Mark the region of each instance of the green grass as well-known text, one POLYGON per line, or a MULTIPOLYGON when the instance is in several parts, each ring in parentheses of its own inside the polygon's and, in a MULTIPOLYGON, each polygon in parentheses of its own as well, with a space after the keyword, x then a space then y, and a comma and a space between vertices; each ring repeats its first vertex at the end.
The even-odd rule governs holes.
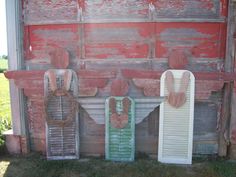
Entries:
POLYGON ((9 87, 9 83, 7 79, 5 78, 3 73, 0 73, 0 146, 3 145, 4 141, 3 142, 2 132, 6 130, 11 128, 11 117, 10 102, 9 87))
POLYGON ((1 73, 6 70, 7 70, 8 66, 8 60, 4 59, 0 59, 0 73, 1 73))
POLYGON ((3 73, 0 73, 0 117, 4 119, 8 119, 6 120, 10 121, 11 117, 10 105, 10 101, 9 86, 9 82, 5 77, 3 73))
POLYGON ((89 159, 75 160, 53 161, 48 161, 42 156, 36 154, 32 154, 25 157, 11 157, 7 156, 3 157, 0 157, 0 176, 9 177, 11 176, 24 177, 75 177, 73 176, 80 177, 236 177, 236 163, 229 162, 225 160, 206 160, 199 162, 194 161, 193 165, 167 165, 159 163, 155 160, 147 159, 139 159, 134 162, 130 163, 117 163, 106 161, 102 159, 95 159, 93 158, 89 159))
MULTIPOLYGON (((180 165, 182 166, 160 164, 155 160, 148 159, 147 157, 139 159, 132 163, 116 163, 107 161, 100 159, 75 160, 57 161, 47 161, 44 156, 41 156, 37 154, 32 154, 24 157, 22 156, 16 157, 8 156, 0 157, 0 177, 10 177, 14 176, 21 177, 89 177, 236 177, 236 163, 229 162, 223 159, 195 159, 193 165, 189 166, 180 165)), ((0 131, 10 128, 11 116, 10 108, 9 89, 8 81, 3 74, 0 74, 0 131)), ((0 68, 7 68, 7 60, 0 59, 0 68)), ((1 131, 0 133, 0 139, 1 137, 1 131)), ((1 145, 1 138, 0 143, 1 145)))

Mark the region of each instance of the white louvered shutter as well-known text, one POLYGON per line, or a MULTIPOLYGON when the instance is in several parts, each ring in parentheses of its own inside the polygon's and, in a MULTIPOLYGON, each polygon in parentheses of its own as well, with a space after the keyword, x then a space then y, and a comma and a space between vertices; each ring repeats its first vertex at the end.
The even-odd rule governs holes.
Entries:
MULTIPOLYGON (((192 164, 192 154, 193 132, 194 106, 194 97, 195 83, 195 79, 192 73, 190 72, 190 80, 186 95, 187 99, 186 103, 184 105, 177 109, 173 107, 166 101, 161 104, 160 109, 159 137, 158 160, 164 163, 187 164, 192 164)), ((175 80, 175 91, 178 91, 180 86, 181 78, 184 72, 189 72, 185 70, 168 70, 172 72, 175 80)), ((166 96, 169 94, 166 87, 165 81, 166 75, 166 71, 161 78, 161 91, 160 96, 166 96)))

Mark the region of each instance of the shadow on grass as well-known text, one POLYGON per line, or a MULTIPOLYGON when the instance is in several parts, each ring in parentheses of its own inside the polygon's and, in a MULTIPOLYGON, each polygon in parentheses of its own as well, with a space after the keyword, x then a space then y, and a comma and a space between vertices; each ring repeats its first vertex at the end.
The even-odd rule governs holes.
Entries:
POLYGON ((209 161, 201 160, 197 160, 192 166, 187 166, 181 165, 182 166, 160 164, 156 160, 146 159, 139 159, 134 162, 130 163, 119 163, 111 162, 96 158, 83 159, 79 160, 71 160, 51 161, 47 161, 44 156, 36 154, 32 154, 27 156, 17 156, 19 157, 5 156, 0 158, 0 168, 3 172, 2 176, 5 177, 160 177, 206 177, 236 177, 236 164, 223 160, 209 161))

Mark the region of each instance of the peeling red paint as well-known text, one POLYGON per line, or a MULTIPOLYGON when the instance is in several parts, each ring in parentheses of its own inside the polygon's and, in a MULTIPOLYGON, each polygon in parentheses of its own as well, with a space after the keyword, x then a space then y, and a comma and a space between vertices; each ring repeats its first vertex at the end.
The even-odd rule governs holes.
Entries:
POLYGON ((30 98, 27 102, 27 107, 28 123, 30 136, 32 141, 31 144, 31 149, 33 145, 33 147, 35 151, 38 151, 45 152, 45 120, 42 113, 43 111, 43 100, 41 99, 34 99, 30 98))
POLYGON ((90 1, 92 0, 84 0, 85 4, 85 19, 92 19, 90 18, 97 19, 110 19, 108 18, 117 19, 137 18, 141 18, 143 19, 148 17, 148 4, 149 0, 142 0, 136 1, 138 0, 118 0, 114 1, 110 0, 96 0, 90 1))
MULTIPOLYGON (((134 95, 147 96, 159 96, 160 82, 160 76, 168 67, 175 68, 186 68, 194 72, 196 80, 196 100, 209 101, 213 92, 222 91, 224 83, 235 80, 236 73, 224 73, 224 65, 226 37, 226 21, 228 0, 124 0, 53 0, 23 0, 24 36, 24 59, 30 71, 12 71, 5 73, 6 78, 15 79, 15 84, 22 89, 27 97, 27 108, 32 146, 37 150, 45 151, 45 121, 42 115, 43 103, 43 81, 44 71, 34 70, 52 68, 49 52, 56 48, 60 48, 69 52, 63 59, 70 59, 70 67, 76 71, 78 78, 79 96, 91 97, 96 96, 125 95, 128 91, 128 84, 130 88, 129 92, 135 90, 134 95), (118 77, 128 83, 114 82, 118 77), (181 65, 175 59, 179 57, 184 59, 181 65), (168 57, 174 58, 173 62, 167 63, 168 57), (179 53, 171 53, 175 51, 182 51, 184 56, 179 53)), ((231 133, 232 142, 236 141, 234 127, 231 133)))
POLYGON ((15 71, 8 71, 4 73, 5 77, 9 79, 13 79, 17 80, 20 79, 31 80, 39 78, 43 79, 45 71, 44 70, 38 71, 28 71, 22 70, 19 70, 15 71))
POLYGON ((221 30, 222 25, 217 23, 160 23, 156 23, 156 33, 157 37, 156 46, 156 50, 157 58, 164 58, 168 56, 169 51, 176 49, 181 49, 187 51, 192 57, 205 58, 211 58, 216 59, 221 58, 220 51, 226 49, 220 44, 226 42, 219 37, 225 36, 224 30, 221 30))
POLYGON ((111 96, 125 96, 128 92, 129 86, 127 82, 128 81, 126 81, 122 79, 116 79, 112 82, 111 87, 111 96))
POLYGON ((188 64, 189 63, 188 58, 183 50, 175 50, 171 51, 169 56, 168 57, 168 65, 170 69, 186 69, 186 67, 188 64))
POLYGON ((33 89, 29 88, 24 88, 23 92, 24 90, 24 95, 28 97, 34 97, 39 98, 37 97, 42 98, 43 98, 44 94, 44 93, 43 89, 39 88, 31 88, 33 89))
POLYGON ((68 51, 64 50, 66 49, 60 48, 57 48, 53 49, 53 50, 49 52, 50 59, 50 63, 57 69, 66 69, 68 67, 69 63, 69 55, 68 51))
POLYGON ((24 20, 26 24, 41 22, 46 22, 50 21, 51 22, 57 20, 61 21, 66 20, 74 20, 74 22, 77 18, 77 0, 55 0, 57 1, 51 0, 39 0, 41 1, 35 0, 24 0, 24 20))
POLYGON ((82 97, 91 97, 96 96, 96 95, 98 91, 99 90, 95 87, 86 87, 80 86, 79 89, 79 96, 82 97))
POLYGON ((228 6, 229 0, 220 0, 221 10, 220 8, 220 13, 222 17, 227 17, 228 15, 228 6))
POLYGON ((231 131, 231 143, 236 144, 236 129, 235 129, 231 131))
POLYGON ((225 16, 225 13, 222 13, 224 12, 226 7, 222 7, 222 4, 225 5, 225 0, 217 0, 219 1, 211 0, 174 0, 176 1, 170 0, 157 0, 153 2, 155 6, 157 14, 157 17, 161 17, 184 18, 188 17, 193 18, 197 18, 206 17, 211 18, 209 17, 215 18, 220 17, 220 15, 225 16))
POLYGON ((78 0, 78 3, 79 7, 83 9, 84 11, 85 9, 85 0, 78 0))
POLYGON ((148 58, 149 45, 148 40, 151 36, 150 23, 140 23, 142 24, 134 23, 113 23, 111 24, 85 24, 85 58, 92 58, 99 59, 114 58, 118 59, 133 58, 148 58))
POLYGON ((116 71, 112 71, 96 70, 81 70, 77 72, 77 74, 79 78, 90 79, 94 79, 98 78, 96 79, 101 78, 99 79, 106 78, 112 78, 116 77, 116 71))
POLYGON ((17 88, 26 88, 35 89, 39 89, 43 90, 44 86, 44 84, 43 79, 33 79, 31 80, 23 78, 24 79, 15 80, 15 84, 19 87, 17 88))
POLYGON ((155 3, 156 8, 160 10, 172 8, 173 9, 177 9, 175 10, 181 11, 185 9, 185 5, 184 0, 177 0, 173 1, 163 0, 165 1, 161 0, 157 0, 155 3))
POLYGON ((102 88, 106 86, 108 81, 108 79, 79 79, 79 85, 81 85, 85 87, 93 87, 102 88))
POLYGON ((197 80, 195 84, 195 88, 196 92, 195 97, 201 100, 208 100, 210 97, 213 91, 214 92, 221 91, 224 85, 224 82, 218 81, 213 81, 209 80, 203 81, 199 81, 197 80))
MULTIPOLYGON (((213 91, 214 92, 219 91, 223 88, 224 82, 220 81, 202 81, 197 80, 195 86, 196 84, 196 89, 195 98, 198 100, 205 100, 209 99, 213 91)), ((134 84, 139 88, 142 89, 145 96, 159 96, 160 94, 160 81, 156 79, 133 79, 134 84)))
POLYGON ((146 79, 144 78, 151 79, 159 79, 161 76, 162 72, 153 71, 147 70, 139 70, 129 69, 125 69, 123 70, 122 71, 122 75, 127 78, 141 78, 146 79))
POLYGON ((156 79, 133 79, 134 84, 139 88, 142 89, 145 96, 160 96, 160 81, 156 79))
POLYGON ((48 64, 49 62, 49 52, 53 50, 55 50, 55 48, 63 48, 67 50, 70 54, 71 55, 75 57, 78 57, 79 53, 79 42, 78 25, 74 24, 66 24, 64 25, 44 25, 30 26, 29 29, 30 46, 31 46, 32 59, 43 59, 48 60, 48 64))
POLYGON ((200 8, 203 8, 209 10, 209 11, 214 10, 215 6, 214 1, 210 0, 200 0, 201 4, 200 3, 200 8))

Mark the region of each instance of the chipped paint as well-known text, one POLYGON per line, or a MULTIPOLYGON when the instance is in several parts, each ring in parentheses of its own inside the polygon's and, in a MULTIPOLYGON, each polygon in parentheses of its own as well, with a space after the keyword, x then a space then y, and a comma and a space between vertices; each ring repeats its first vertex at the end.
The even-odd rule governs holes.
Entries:
POLYGON ((39 22, 43 23, 47 22, 47 23, 56 21, 58 22, 67 20, 72 21, 76 21, 77 19, 77 0, 24 0, 24 12, 23 10, 24 16, 24 22, 27 24, 39 23, 39 22))
POLYGON ((149 28, 149 24, 144 24, 146 23, 141 24, 131 23, 127 24, 124 23, 120 24, 97 24, 95 25, 91 24, 85 25, 85 58, 96 58, 100 59, 103 58, 148 58, 149 47, 150 41, 149 43, 150 34, 151 30, 149 28))
POLYGON ((220 38, 225 35, 224 30, 225 26, 221 24, 213 23, 168 23, 163 24, 161 23, 157 23, 156 30, 157 39, 156 44, 156 51, 157 57, 166 57, 171 50, 176 49, 183 49, 187 53, 193 57, 204 58, 219 58, 223 57, 221 51, 225 49, 223 43, 225 43, 225 39, 220 38))
POLYGON ((148 0, 118 0, 114 1, 110 0, 85 0, 85 10, 84 14, 86 19, 130 19, 134 18, 143 19, 148 18, 149 6, 148 0))
POLYGON ((29 27, 29 36, 32 56, 31 60, 32 59, 45 59, 49 60, 49 52, 55 48, 65 48, 69 53, 71 58, 76 58, 79 54, 79 46, 78 42, 79 40, 78 29, 77 25, 70 24, 72 25, 60 25, 34 26, 29 27))
POLYGON ((133 79, 134 85, 143 90, 143 94, 146 96, 160 96, 160 80, 152 79, 133 79))
MULTIPOLYGON (((14 79, 17 86, 22 88, 27 99, 27 108, 32 145, 31 149, 44 151, 45 140, 42 132, 44 123, 42 112, 43 84, 42 82, 44 71, 34 71, 39 69, 44 70, 52 67, 49 60, 49 50, 59 47, 69 51, 70 63, 69 67, 77 72, 79 80, 79 97, 96 97, 91 99, 102 99, 111 95, 113 82, 117 78, 126 80, 129 87, 127 95, 144 100, 151 96, 159 96, 160 76, 164 70, 168 69, 168 58, 173 50, 177 49, 183 51, 188 59, 186 68, 194 72, 196 79, 196 100, 200 100, 204 105, 195 104, 198 118, 196 123, 202 128, 202 123, 211 124, 210 129, 201 129, 195 137, 195 152, 202 152, 205 147, 213 147, 209 152, 214 153, 217 149, 216 133, 211 121, 220 110, 213 109, 210 103, 204 104, 212 100, 212 93, 218 92, 219 96, 224 84, 235 79, 235 73, 224 73, 224 65, 226 32, 227 0, 115 0, 23 0, 24 32, 24 54, 26 66, 31 71, 20 71, 5 73, 7 77, 14 79), (208 117, 200 113, 208 112, 208 106, 214 112, 208 117), (204 141, 213 141, 212 145, 206 146, 204 141)), ((81 152, 98 153, 104 153, 104 127, 96 124, 100 119, 94 118, 90 119, 82 109, 79 116, 82 121, 81 128, 81 152), (95 150, 94 145, 98 146, 95 150)), ((157 105, 152 103, 149 108, 144 110, 142 116, 138 117, 137 132, 137 148, 149 153, 156 153, 157 145, 156 141, 158 120, 157 115, 157 109, 148 119, 144 119, 157 105)), ((220 105, 220 100, 216 100, 214 104, 220 105)), ((232 128, 232 139, 234 139, 234 132, 232 128)), ((123 90, 122 94, 126 93, 126 89, 123 90)), ((102 121, 105 116, 100 116, 102 121)), ((90 106, 100 106, 95 104, 90 106)))
POLYGON ((170 0, 157 0, 153 2, 153 3, 156 9, 156 18, 164 17, 167 18, 173 17, 171 18, 182 18, 180 17, 187 18, 185 17, 194 18, 219 18, 221 13, 220 5, 221 1, 219 0, 174 0, 176 1, 170 0))

